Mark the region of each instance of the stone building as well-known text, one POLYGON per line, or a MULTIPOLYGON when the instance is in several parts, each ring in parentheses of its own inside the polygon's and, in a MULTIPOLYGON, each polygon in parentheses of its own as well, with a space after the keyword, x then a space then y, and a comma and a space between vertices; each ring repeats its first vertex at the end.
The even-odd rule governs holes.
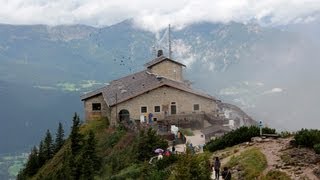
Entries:
POLYGON ((214 114, 217 110, 217 104, 215 98, 205 93, 194 90, 188 82, 183 78, 183 69, 186 65, 166 57, 161 54, 158 57, 145 64, 146 69, 144 70, 110 82, 109 85, 83 95, 81 98, 84 102, 85 114, 85 120, 91 120, 98 119, 102 117, 107 117, 113 125, 123 121, 133 120, 145 122, 163 121, 167 118, 172 119, 184 116, 185 118, 189 113, 193 118, 195 114, 214 114))

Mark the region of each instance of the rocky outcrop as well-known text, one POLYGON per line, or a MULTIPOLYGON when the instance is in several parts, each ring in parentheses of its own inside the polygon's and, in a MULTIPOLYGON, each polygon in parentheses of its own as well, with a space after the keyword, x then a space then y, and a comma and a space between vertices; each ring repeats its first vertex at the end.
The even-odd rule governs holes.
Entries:
MULTIPOLYGON (((251 148, 258 147, 265 156, 267 160, 267 167, 261 174, 261 176, 266 175, 268 172, 276 170, 282 172, 286 174, 292 179, 308 179, 313 180, 320 179, 320 155, 315 154, 315 152, 311 149, 295 147, 289 144, 292 138, 280 138, 276 139, 272 138, 266 138, 254 137, 251 142, 244 143, 233 147, 228 149, 223 150, 216 152, 213 156, 221 157, 222 161, 222 167, 230 161, 231 157, 238 156, 247 149, 251 148)), ((231 168, 232 172, 232 176, 236 179, 243 179, 244 170, 238 165, 231 168)))
POLYGON ((225 118, 229 119, 233 119, 235 122, 235 127, 245 126, 256 125, 259 123, 256 121, 243 111, 242 109, 235 105, 227 103, 219 102, 218 101, 218 106, 221 112, 222 111, 224 114, 225 118))

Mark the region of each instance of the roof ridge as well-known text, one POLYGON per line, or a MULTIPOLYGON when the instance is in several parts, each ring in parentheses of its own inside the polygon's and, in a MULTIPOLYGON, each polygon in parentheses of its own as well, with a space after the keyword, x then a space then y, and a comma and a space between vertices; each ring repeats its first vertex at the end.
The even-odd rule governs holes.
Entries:
POLYGON ((146 66, 148 68, 149 68, 163 61, 167 60, 180 65, 185 67, 187 66, 177 61, 167 57, 163 55, 162 55, 158 57, 157 57, 146 63, 143 65, 146 66))
POLYGON ((110 84, 109 82, 108 84, 99 88, 98 89, 87 92, 81 95, 80 96, 81 100, 83 100, 98 94, 102 93, 103 89, 107 88, 110 84))
POLYGON ((124 76, 114 80, 110 81, 110 85, 112 82, 118 81, 122 79, 123 79, 136 75, 144 72, 148 70, 141 70, 143 71, 139 71, 135 73, 124 76))

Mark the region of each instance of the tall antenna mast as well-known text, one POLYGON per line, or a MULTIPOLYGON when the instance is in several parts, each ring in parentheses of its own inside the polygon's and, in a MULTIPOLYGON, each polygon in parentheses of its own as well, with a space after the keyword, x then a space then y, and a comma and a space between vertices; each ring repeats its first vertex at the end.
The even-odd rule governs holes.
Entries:
POLYGON ((171 44, 171 36, 170 38, 171 34, 171 28, 169 23, 168 30, 168 37, 169 51, 169 57, 170 59, 172 55, 171 44))
MULTIPOLYGON (((153 45, 152 48, 152 55, 155 57, 157 57, 157 51, 156 47, 157 49, 156 45, 153 45)), ((155 41, 155 43, 156 43, 156 42, 155 41)))

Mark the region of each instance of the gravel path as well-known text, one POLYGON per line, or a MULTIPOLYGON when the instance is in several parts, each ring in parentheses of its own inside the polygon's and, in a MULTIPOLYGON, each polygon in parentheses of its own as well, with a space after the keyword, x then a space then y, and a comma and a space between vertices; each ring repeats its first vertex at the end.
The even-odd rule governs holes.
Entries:
MULTIPOLYGON (((316 180, 320 179, 313 174, 312 170, 309 165, 307 166, 287 166, 284 168, 285 161, 284 163, 281 157, 284 153, 284 150, 288 148, 289 143, 291 139, 289 138, 285 139, 279 138, 281 139, 270 139, 269 141, 256 144, 255 146, 259 147, 260 148, 262 153, 266 156, 268 162, 268 166, 267 167, 264 171, 263 173, 266 174, 271 170, 279 170, 288 174, 291 178, 291 179, 298 180, 303 179, 316 180)), ((299 161, 295 163, 299 164, 299 161)))

